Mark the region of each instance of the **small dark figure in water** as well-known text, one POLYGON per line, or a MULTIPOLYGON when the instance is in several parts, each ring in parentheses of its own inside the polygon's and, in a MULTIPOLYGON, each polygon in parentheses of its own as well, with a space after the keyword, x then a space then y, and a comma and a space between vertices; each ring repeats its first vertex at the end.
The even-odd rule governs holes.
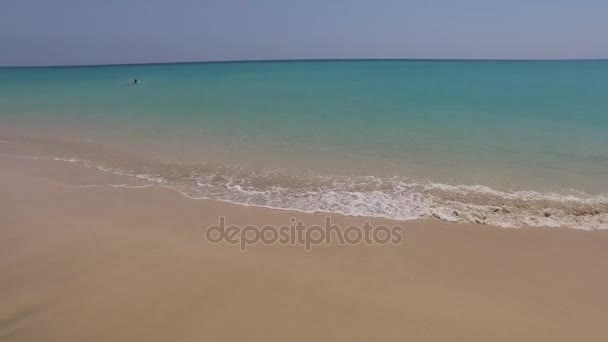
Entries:
POLYGON ((141 82, 137 79, 134 79, 132 83, 133 84, 138 84, 141 82))

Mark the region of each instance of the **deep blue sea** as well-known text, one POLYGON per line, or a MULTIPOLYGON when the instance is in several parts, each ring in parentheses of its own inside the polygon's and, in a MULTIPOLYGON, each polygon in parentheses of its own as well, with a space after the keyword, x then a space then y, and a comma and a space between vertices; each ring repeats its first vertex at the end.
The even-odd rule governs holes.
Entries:
POLYGON ((450 61, 381 60, 375 61, 308 61, 205 63, 86 67, 0 68, 0 152, 10 144, 40 145, 38 149, 27 148, 28 156, 78 162, 85 166, 136 176, 164 186, 173 187, 191 198, 208 198, 266 207, 407 219, 434 217, 450 221, 476 222, 511 227, 538 226, 565 226, 585 229, 608 228, 608 61, 450 61), (136 77, 142 84, 129 84, 136 77))

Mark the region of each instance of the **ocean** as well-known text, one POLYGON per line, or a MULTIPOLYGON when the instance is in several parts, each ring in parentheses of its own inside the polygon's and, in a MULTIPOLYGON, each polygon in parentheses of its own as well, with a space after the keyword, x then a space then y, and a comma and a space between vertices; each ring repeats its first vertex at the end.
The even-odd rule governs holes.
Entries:
POLYGON ((133 177, 176 190, 188 197, 221 200, 240 204, 314 212, 326 212, 407 220, 432 217, 453 222, 471 222, 518 228, 532 226, 608 229, 608 61, 479 61, 355 60, 351 61, 282 61, 166 64, 112 66, 0 68, 0 156, 7 158, 40 158, 72 163, 133 177), (135 77, 143 83, 130 84, 135 77))

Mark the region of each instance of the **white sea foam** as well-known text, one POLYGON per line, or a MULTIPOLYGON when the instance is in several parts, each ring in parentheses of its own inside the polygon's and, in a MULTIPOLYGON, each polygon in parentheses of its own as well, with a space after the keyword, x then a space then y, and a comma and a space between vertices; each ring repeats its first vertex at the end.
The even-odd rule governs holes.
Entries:
MULTIPOLYGON (((295 174, 285 170, 249 170, 237 167, 224 167, 167 165, 146 164, 127 167, 106 166, 100 163, 74 157, 9 156, 15 158, 48 160, 75 163, 82 166, 150 182, 150 186, 160 186, 172 189, 189 198, 219 200, 236 204, 306 212, 340 213, 344 215, 378 217, 402 220, 409 220, 430 217, 452 222, 470 222, 514 228, 531 227, 564 227, 587 230, 608 229, 608 194, 593 195, 572 191, 562 193, 550 192, 500 190, 481 185, 454 185, 401 178, 326 176, 310 174, 295 174)), ((122 187, 143 187, 119 184, 107 186, 122 187)))
POLYGON ((83 163, 87 161, 84 160, 75 158, 52 157, 41 156, 21 155, 12 155, 2 154, 0 157, 5 158, 21 159, 30 160, 48 160, 53 161, 74 162, 79 162, 83 163))
POLYGON ((164 183, 165 181, 162 177, 158 176, 154 176, 147 174, 136 174, 135 177, 153 182, 158 183, 164 183))
POLYGON ((54 181, 44 178, 39 178, 36 180, 42 181, 48 184, 65 188, 76 189, 102 188, 108 188, 106 187, 115 188, 138 189, 148 188, 157 186, 158 185, 152 184, 139 185, 127 184, 114 184, 110 183, 106 184, 95 184, 77 185, 54 181))

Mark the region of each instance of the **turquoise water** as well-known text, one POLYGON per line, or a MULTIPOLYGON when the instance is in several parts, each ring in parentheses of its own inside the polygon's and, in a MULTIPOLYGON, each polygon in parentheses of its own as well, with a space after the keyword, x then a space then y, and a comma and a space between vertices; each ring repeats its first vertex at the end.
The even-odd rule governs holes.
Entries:
MULTIPOLYGON (((88 142, 137 155, 139 166, 128 166, 177 187, 193 186, 184 192, 193 197, 216 198, 240 203, 314 211, 330 211, 397 218, 433 216, 445 219, 475 221, 511 226, 534 225, 569 225, 594 228, 606 226, 608 182, 608 61, 298 61, 284 62, 214 63, 55 68, 0 68, 0 137, 42 137, 88 142), (128 84, 134 77, 144 81, 139 85, 128 84)), ((120 170, 128 167, 98 156, 87 155, 87 162, 109 163, 120 170)))

